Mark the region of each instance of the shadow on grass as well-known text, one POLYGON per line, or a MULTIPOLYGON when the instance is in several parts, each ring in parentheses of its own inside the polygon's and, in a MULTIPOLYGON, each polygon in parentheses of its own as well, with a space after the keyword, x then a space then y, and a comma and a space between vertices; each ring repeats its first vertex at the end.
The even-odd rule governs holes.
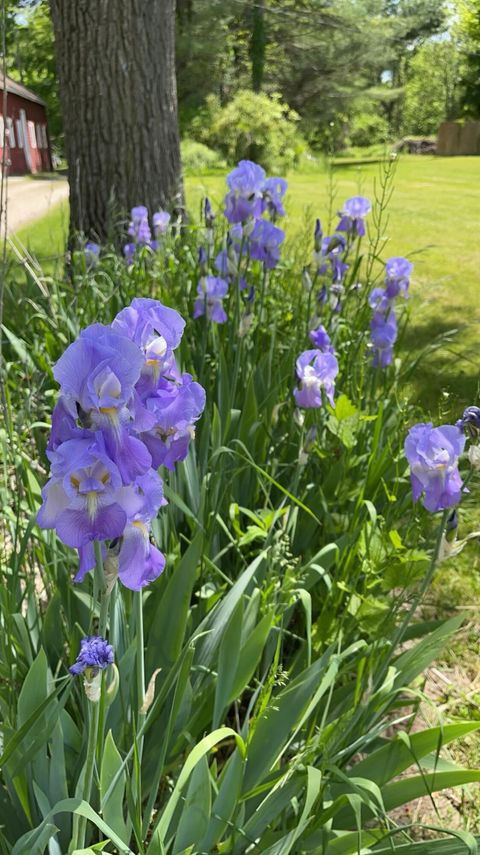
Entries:
POLYGON ((443 417, 448 416, 452 419, 458 419, 466 405, 480 402, 480 377, 479 373, 480 353, 477 325, 468 323, 468 319, 456 324, 452 320, 465 318, 465 307, 450 305, 447 314, 433 316, 425 320, 412 317, 409 325, 402 338, 401 349, 404 354, 420 354, 423 348, 439 345, 438 349, 423 354, 409 381, 412 387, 415 401, 434 417, 440 412, 443 417))

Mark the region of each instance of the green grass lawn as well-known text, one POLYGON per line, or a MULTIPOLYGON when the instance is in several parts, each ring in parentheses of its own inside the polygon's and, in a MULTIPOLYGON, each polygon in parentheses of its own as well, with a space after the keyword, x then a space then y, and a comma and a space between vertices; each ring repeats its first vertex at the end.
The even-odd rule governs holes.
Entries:
MULTIPOLYGON (((480 335, 480 295, 479 282, 480 260, 480 157, 441 158, 405 156, 398 162, 385 234, 386 242, 383 256, 406 255, 415 262, 412 290, 412 318, 406 346, 415 349, 452 329, 459 330, 452 340, 417 370, 415 386, 422 404, 435 415, 454 412, 479 398, 480 335)), ((310 174, 289 174, 287 230, 297 229, 308 219, 320 216, 326 227, 329 204, 328 180, 326 174, 317 172, 310 174)), ((334 171, 335 199, 334 211, 338 209, 346 198, 359 192, 372 197, 379 170, 378 165, 336 167, 334 171)), ((188 177, 186 183, 188 205, 194 212, 198 211, 201 197, 207 192, 219 206, 224 192, 224 177, 216 176, 188 177)))

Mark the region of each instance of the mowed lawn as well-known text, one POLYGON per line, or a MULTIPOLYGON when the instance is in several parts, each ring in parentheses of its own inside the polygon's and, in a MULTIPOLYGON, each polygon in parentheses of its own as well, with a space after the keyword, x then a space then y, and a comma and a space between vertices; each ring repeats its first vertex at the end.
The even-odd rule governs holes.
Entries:
MULTIPOLYGON (((412 283, 411 322, 404 346, 416 351, 452 330, 458 330, 439 350, 420 365, 415 374, 414 383, 419 402, 433 417, 452 418, 466 405, 480 399, 480 157, 435 158, 406 156, 397 163, 392 196, 388 206, 388 217, 383 236, 386 240, 382 253, 383 258, 393 255, 406 255, 416 264, 412 283)), ((290 236, 312 226, 316 216, 320 216, 326 230, 328 223, 329 199, 329 182, 326 174, 318 171, 310 173, 293 173, 287 176, 289 183, 285 229, 290 236)), ((23 243, 42 261, 61 254, 68 228, 68 207, 66 203, 56 207, 42 220, 18 233, 23 243)), ((334 167, 334 212, 339 209, 346 198, 359 192, 373 198, 375 181, 378 189, 379 165, 334 167)), ((217 208, 221 209, 225 186, 224 175, 188 176, 185 181, 188 209, 198 218, 203 195, 208 194, 217 208)), ((310 261, 310 251, 305 249, 305 262, 310 261)), ((47 262, 46 266, 51 273, 53 264, 47 262)))
MULTIPOLYGON (((416 263, 412 283, 411 320, 405 346, 416 351, 452 329, 458 332, 416 370, 415 385, 419 400, 433 416, 452 416, 465 405, 479 400, 480 360, 480 157, 434 158, 413 156, 401 158, 396 166, 393 194, 388 206, 388 219, 383 235, 387 240, 381 256, 404 255, 416 263)), ((298 230, 319 215, 327 227, 329 204, 329 182, 326 174, 316 172, 309 174, 289 174, 287 233, 298 230)), ((360 193, 373 198, 375 181, 378 189, 379 165, 334 167, 335 197, 333 211, 337 210, 347 197, 360 193)), ((225 183, 223 175, 186 178, 187 203, 195 215, 199 209, 201 197, 207 193, 217 205, 221 204, 225 183)))

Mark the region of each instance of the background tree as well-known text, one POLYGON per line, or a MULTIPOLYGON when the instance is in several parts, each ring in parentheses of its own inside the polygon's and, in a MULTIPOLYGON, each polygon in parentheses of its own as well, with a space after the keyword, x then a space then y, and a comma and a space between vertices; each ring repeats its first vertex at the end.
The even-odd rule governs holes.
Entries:
POLYGON ((456 29, 463 58, 463 70, 461 82, 463 91, 462 98, 462 106, 464 115, 469 118, 480 119, 480 0, 460 0, 458 7, 458 21, 456 29))
POLYGON ((114 6, 107 0, 50 0, 55 37, 56 56, 65 133, 65 147, 69 170, 71 229, 89 235, 104 236, 113 217, 137 204, 146 204, 151 212, 163 206, 180 203, 182 199, 175 71, 175 0, 116 0, 114 6))
POLYGON ((405 96, 403 112, 403 125, 405 132, 416 134, 435 134, 441 121, 455 119, 459 113, 461 58, 457 45, 451 40, 430 41, 422 45, 412 60, 408 72, 405 88, 405 96))
POLYGON ((48 6, 48 2, 34 2, 17 6, 16 11, 12 8, 10 13, 12 22, 8 32, 7 69, 9 74, 39 95, 46 103, 51 137, 60 143, 63 131, 58 82, 56 75, 53 28, 48 6))

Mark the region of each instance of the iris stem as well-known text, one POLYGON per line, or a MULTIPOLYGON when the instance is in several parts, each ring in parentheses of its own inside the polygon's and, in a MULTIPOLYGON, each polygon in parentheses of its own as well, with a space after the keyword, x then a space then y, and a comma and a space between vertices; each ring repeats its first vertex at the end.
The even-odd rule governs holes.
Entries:
POLYGON ((452 509, 446 509, 443 512, 430 565, 408 611, 393 638, 392 647, 392 652, 402 640, 406 630, 417 608, 430 585, 435 571, 440 551, 442 540, 445 530, 448 517, 452 509))
MULTIPOLYGON (((137 691, 138 715, 137 734, 144 721, 145 715, 142 711, 145 699, 145 677, 144 654, 144 641, 143 612, 142 591, 134 592, 134 602, 136 629, 136 669, 137 691)), ((140 762, 141 760, 143 745, 143 738, 142 736, 137 747, 140 762)))
MULTIPOLYGON (((90 804, 95 764, 95 756, 99 731, 100 711, 100 702, 88 702, 88 733, 87 752, 84 770, 84 776, 82 794, 82 799, 90 804)), ((102 545, 97 540, 94 544, 95 555, 94 590, 96 597, 100 597, 100 614, 98 634, 104 639, 106 635, 110 594, 106 590, 102 553, 102 545)), ((74 816, 74 820, 71 851, 84 848, 87 828, 87 818, 74 816)), ((104 672, 102 672, 102 698, 104 685, 104 672)))

